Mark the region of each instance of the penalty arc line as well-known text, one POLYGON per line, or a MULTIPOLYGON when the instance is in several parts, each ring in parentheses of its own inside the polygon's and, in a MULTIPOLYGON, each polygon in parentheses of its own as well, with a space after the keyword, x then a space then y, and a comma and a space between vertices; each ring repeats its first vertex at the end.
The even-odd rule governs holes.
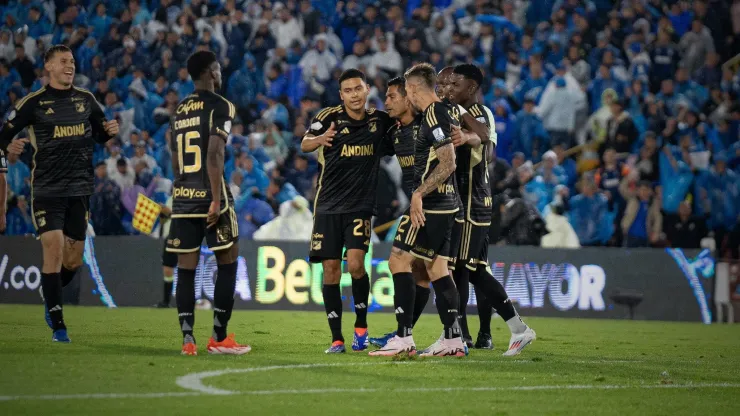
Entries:
MULTIPOLYGON (((282 370, 328 367, 348 367, 390 365, 407 365, 415 362, 391 362, 355 363, 298 364, 218 370, 188 374, 175 380, 178 386, 193 391, 179 392, 126 393, 61 394, 0 396, 0 401, 49 400, 125 399, 147 399, 180 397, 227 395, 241 395, 246 396, 275 395, 326 394, 357 393, 380 393, 403 392, 417 393, 432 392, 456 392, 533 391, 574 390, 607 390, 630 389, 681 389, 704 388, 740 388, 740 383, 706 383, 684 384, 637 385, 545 385, 523 386, 418 387, 400 388, 338 388, 316 389, 289 389, 238 391, 222 390, 202 384, 202 379, 229 374, 259 372, 284 369, 282 370)), ((501 364, 494 361, 471 361, 466 360, 459 363, 476 363, 501 364)), ((444 362, 433 362, 433 364, 447 364, 444 362)))

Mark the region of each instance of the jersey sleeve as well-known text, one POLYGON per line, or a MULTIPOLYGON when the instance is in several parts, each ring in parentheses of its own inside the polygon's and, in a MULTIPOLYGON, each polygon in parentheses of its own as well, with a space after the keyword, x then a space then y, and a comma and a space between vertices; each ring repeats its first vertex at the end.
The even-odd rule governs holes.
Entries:
POLYGON ((393 124, 387 131, 382 140, 380 148, 382 156, 392 156, 396 154, 395 150, 394 139, 397 131, 400 127, 396 124, 393 124))
POLYGON ((427 111, 424 121, 431 133, 431 137, 424 138, 430 141, 430 145, 436 149, 446 145, 452 143, 451 134, 451 125, 459 125, 459 117, 456 119, 453 112, 457 111, 457 108, 452 109, 440 103, 435 103, 432 108, 427 111))
POLYGON ((330 127, 332 122, 335 122, 337 113, 336 111, 331 111, 336 108, 334 107, 323 109, 317 113, 311 121, 311 123, 306 131, 306 135, 319 136, 326 132, 330 127))
POLYGON ((0 149, 4 151, 16 135, 25 128, 33 123, 34 113, 34 109, 36 106, 36 102, 35 97, 29 99, 25 98, 18 101, 14 107, 8 112, 0 126, 0 149))
POLYGON ((476 120, 486 124, 489 128, 489 141, 497 147, 497 134, 495 130, 495 120, 493 114, 489 108, 485 106, 481 105, 476 105, 476 114, 481 114, 475 116, 476 120))
POLYGON ((225 141, 227 140, 230 133, 233 121, 236 115, 236 107, 229 101, 224 99, 216 105, 213 111, 212 122, 210 128, 210 136, 217 136, 221 138, 225 141))
POLYGON ((103 108, 92 93, 86 92, 88 98, 91 111, 89 120, 91 124, 93 139, 96 142, 102 144, 113 138, 105 130, 105 123, 107 120, 103 108))

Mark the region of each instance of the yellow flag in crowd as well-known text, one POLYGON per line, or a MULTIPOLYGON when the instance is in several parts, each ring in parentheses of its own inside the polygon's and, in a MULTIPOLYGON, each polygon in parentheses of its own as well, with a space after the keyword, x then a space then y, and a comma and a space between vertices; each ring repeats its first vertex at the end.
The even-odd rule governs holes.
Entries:
POLYGON ((135 229, 145 234, 150 234, 159 215, 161 210, 160 205, 142 194, 138 194, 137 202, 132 224, 135 229))

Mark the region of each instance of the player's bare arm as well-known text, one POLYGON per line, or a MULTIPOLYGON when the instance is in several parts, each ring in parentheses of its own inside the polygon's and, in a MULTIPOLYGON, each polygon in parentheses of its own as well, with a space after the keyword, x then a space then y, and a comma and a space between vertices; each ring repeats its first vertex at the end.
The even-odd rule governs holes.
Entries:
POLYGON ((475 134, 479 139, 481 143, 487 143, 490 139, 490 129, 486 124, 479 121, 474 118, 470 113, 466 112, 466 113, 461 114, 461 121, 464 128, 469 131, 475 134))
POLYGON ((301 144, 301 150, 304 152, 312 152, 322 146, 331 147, 333 139, 336 133, 335 126, 334 122, 332 122, 327 131, 321 135, 317 136, 310 134, 306 134, 303 138, 301 144))
POLYGON ((454 147, 451 143, 440 147, 435 150, 439 164, 430 172, 429 177, 413 192, 412 197, 410 211, 411 220, 414 227, 420 227, 424 225, 425 219, 423 209, 422 198, 430 193, 446 180, 456 170, 455 152, 454 147))
POLYGON ((207 223, 209 227, 217 223, 220 211, 221 189, 221 182, 223 179, 225 151, 225 142, 223 138, 219 136, 211 136, 209 139, 208 151, 206 165, 209 178, 212 196, 212 201, 209 209, 207 223))

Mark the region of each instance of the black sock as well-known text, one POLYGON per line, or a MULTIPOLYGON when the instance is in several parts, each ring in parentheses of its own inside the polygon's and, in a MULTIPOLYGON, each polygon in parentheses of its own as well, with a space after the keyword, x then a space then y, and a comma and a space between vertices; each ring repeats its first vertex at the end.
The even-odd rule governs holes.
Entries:
POLYGON ((437 299, 444 298, 444 303, 437 302, 437 307, 440 318, 444 326, 444 335, 446 339, 457 338, 461 336, 461 331, 457 320, 457 316, 459 308, 459 294, 453 280, 450 276, 446 276, 432 283, 437 299))
POLYGON ((477 286, 474 288, 477 300, 477 309, 480 322, 480 327, 479 332, 491 335, 491 329, 490 327, 493 310, 492 306, 486 297, 477 286))
POLYGON ((428 301, 430 294, 430 288, 417 285, 416 284, 415 291, 414 309, 413 314, 412 326, 414 326, 420 317, 424 310, 428 301))
POLYGON ((466 311, 470 293, 469 292, 469 282, 468 269, 463 265, 459 265, 453 272, 453 278, 459 294, 459 302, 458 321, 464 338, 470 338, 470 335, 467 322, 467 315, 466 311))
POLYGON ((471 277, 471 282, 481 291, 488 302, 506 322, 507 321, 518 314, 516 312, 503 286, 490 274, 485 266, 479 265, 478 269, 471 277))
POLYGON ((62 287, 65 287, 72 281, 76 274, 79 269, 80 268, 76 268, 72 270, 70 270, 62 266, 60 274, 61 282, 62 287))
POLYGON ((367 328, 367 317, 370 288, 370 281, 369 276, 366 274, 359 279, 352 279, 352 290, 354 302, 355 312, 356 313, 355 328, 367 328))
POLYGON ((41 281, 46 307, 52 320, 52 328, 55 330, 62 329, 66 329, 63 317, 62 281, 61 280, 60 273, 41 273, 41 281))
POLYGON ((179 321, 183 337, 189 337, 193 338, 194 314, 195 304, 195 270, 191 269, 185 269, 178 267, 178 277, 176 293, 176 299, 179 321))
POLYGON ((402 272, 393 274, 394 292, 394 300, 395 314, 397 322, 397 336, 404 337, 412 335, 413 318, 415 295, 415 285, 412 273, 408 272, 402 272))
POLYGON ((218 265, 218 273, 214 291, 214 298, 213 309, 214 313, 213 328, 213 338, 219 342, 224 340, 227 336, 227 326, 232 313, 234 301, 234 295, 236 280, 237 262, 227 264, 222 264, 218 265))
POLYGON ((322 291, 324 299, 325 310, 327 314, 327 318, 332 335, 332 341, 344 341, 341 328, 342 322, 342 302, 340 288, 339 284, 324 284, 322 291))

